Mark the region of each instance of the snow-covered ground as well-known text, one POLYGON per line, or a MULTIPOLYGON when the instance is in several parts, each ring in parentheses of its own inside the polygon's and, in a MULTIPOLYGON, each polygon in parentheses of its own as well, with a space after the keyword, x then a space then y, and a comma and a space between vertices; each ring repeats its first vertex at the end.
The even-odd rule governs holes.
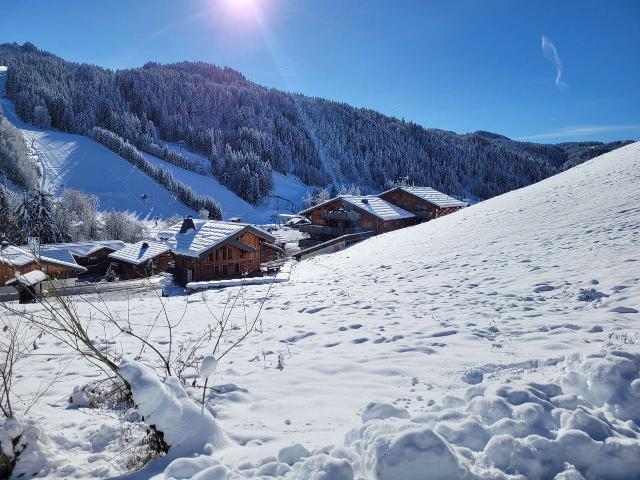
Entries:
MULTIPOLYGON (((218 387, 208 400, 199 433, 174 419, 194 416, 180 386, 168 381, 157 401, 176 412, 175 418, 153 413, 180 445, 196 445, 200 457, 154 461, 143 471, 124 478, 244 478, 349 479, 502 478, 519 479, 640 478, 640 248, 640 142, 604 155, 535 185, 497 197, 432 222, 374 237, 339 253, 312 258, 294 266, 289 282, 273 286, 261 315, 261 329, 220 361, 210 381, 218 387), (210 431, 209 446, 193 441, 210 431)), ((59 373, 59 379, 28 414, 47 434, 48 469, 40 473, 50 478, 102 478, 125 473, 122 461, 139 424, 108 409, 67 408, 67 398, 75 387, 100 377, 100 373, 47 336, 39 340, 38 353, 19 368, 26 378, 18 387, 24 398, 43 379, 59 373)), ((164 299, 169 317, 182 320, 172 333, 176 344, 203 331, 236 289, 164 299)), ((146 294, 114 294, 103 299, 107 307, 143 331, 163 310, 146 294)), ((150 410, 151 388, 161 388, 140 363, 127 363, 126 372, 134 378, 143 413, 150 410)), ((104 330, 94 329, 95 339, 133 359, 140 352, 133 342, 121 336, 104 340, 104 330)), ((248 317, 256 312, 269 287, 256 285, 244 289, 248 317)), ((167 350, 168 332, 157 325, 150 340, 167 350)), ((157 368, 152 353, 144 351, 139 361, 157 368)), ((231 317, 241 326, 246 311, 237 308, 231 317)), ((93 309, 81 303, 77 308, 86 319, 93 309)), ((198 352, 207 355, 213 347, 207 342, 198 352)))
MULTIPOLYGON (((133 212, 142 218, 170 217, 175 214, 183 215, 195 213, 173 197, 166 189, 122 158, 103 146, 84 136, 70 134, 50 129, 40 129, 24 122, 17 116, 13 103, 4 96, 7 71, 0 69, 0 107, 9 121, 21 130, 28 144, 38 158, 42 167, 44 185, 57 196, 66 188, 74 188, 99 197, 101 210, 116 210, 133 212)), ((294 177, 273 173, 274 186, 271 197, 258 206, 252 206, 219 183, 215 177, 200 175, 168 163, 145 153, 145 158, 155 165, 161 165, 172 172, 175 177, 191 186, 197 193, 214 197, 221 205, 225 219, 239 215, 244 221, 252 223, 267 223, 273 221, 272 215, 283 212, 291 213, 291 207, 299 208, 310 188, 294 177)), ((209 163, 207 159, 183 148, 180 152, 204 165, 209 163)), ((178 150, 178 146, 167 143, 168 147, 178 150)))

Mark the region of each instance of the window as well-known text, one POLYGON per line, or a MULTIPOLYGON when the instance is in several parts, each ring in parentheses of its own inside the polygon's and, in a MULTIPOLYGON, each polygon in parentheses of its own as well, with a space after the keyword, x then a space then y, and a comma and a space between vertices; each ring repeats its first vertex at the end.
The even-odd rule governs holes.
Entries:
POLYGON ((228 248, 228 259, 231 260, 233 259, 233 251, 229 246, 228 248))
POLYGON ((222 270, 223 277, 224 276, 228 275, 227 274, 227 265, 223 265, 222 270))
POLYGON ((219 259, 219 250, 216 250, 215 253, 215 261, 218 261, 219 259))
POLYGON ((214 275, 215 277, 219 276, 219 268, 216 264, 216 266, 214 266, 214 275))
POLYGON ((239 263, 235 263, 235 273, 238 274, 240 273, 240 265, 239 263))

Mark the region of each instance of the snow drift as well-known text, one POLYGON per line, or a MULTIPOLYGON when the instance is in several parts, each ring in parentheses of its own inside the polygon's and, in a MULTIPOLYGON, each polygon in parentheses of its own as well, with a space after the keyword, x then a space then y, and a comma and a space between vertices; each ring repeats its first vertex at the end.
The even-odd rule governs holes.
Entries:
POLYGON ((169 454, 170 458, 198 454, 206 452, 210 453, 215 449, 223 447, 229 441, 216 421, 206 409, 201 410, 188 395, 178 379, 171 376, 162 381, 152 369, 136 361, 125 361, 120 367, 120 372, 125 380, 131 385, 132 395, 139 411, 148 425, 153 425, 164 434, 164 439, 170 448, 169 454))

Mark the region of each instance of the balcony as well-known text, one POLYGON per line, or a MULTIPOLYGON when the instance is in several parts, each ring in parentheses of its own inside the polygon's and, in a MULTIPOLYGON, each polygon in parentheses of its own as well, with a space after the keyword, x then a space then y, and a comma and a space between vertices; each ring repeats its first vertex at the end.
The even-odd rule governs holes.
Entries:
POLYGON ((334 227, 319 225, 312 225, 301 225, 299 228, 300 231, 308 233, 312 235, 323 236, 330 236, 334 237, 354 233, 359 233, 365 230, 361 228, 348 228, 334 227))
POLYGON ((321 212, 322 219, 333 220, 340 220, 354 222, 359 222, 359 214, 356 212, 341 210, 325 210, 321 212))
POLYGON ((419 211, 415 211, 414 213, 417 218, 427 220, 431 220, 432 218, 432 216, 429 211, 423 210, 425 211, 420 210, 419 211))

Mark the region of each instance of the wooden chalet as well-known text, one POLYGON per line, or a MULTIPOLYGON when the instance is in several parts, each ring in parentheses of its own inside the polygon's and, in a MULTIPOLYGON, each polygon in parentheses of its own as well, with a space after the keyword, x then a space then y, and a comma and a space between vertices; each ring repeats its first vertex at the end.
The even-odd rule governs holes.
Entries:
POLYGON ((416 219, 414 214, 377 196, 371 195, 363 196, 341 195, 316 206, 308 208, 300 213, 310 219, 310 224, 298 226, 299 230, 309 234, 311 238, 300 240, 300 248, 309 248, 332 239, 347 235, 368 232, 373 235, 379 234, 416 224, 416 219))
POLYGON ((429 187, 399 186, 379 194, 379 197, 414 214, 418 221, 422 222, 438 218, 442 216, 456 211, 467 206, 467 203, 463 202, 429 187))
POLYGON ((275 239, 270 234, 253 226, 239 223, 208 220, 197 220, 187 217, 183 222, 166 231, 160 233, 159 238, 164 241, 171 250, 175 258, 175 271, 174 276, 176 283, 183 285, 192 282, 207 281, 260 273, 260 267, 263 249, 267 248, 264 243, 274 244, 275 239))
POLYGON ((44 256, 57 258, 60 257, 72 257, 77 264, 86 268, 89 274, 100 275, 104 275, 110 263, 109 254, 119 250, 126 246, 125 242, 118 240, 109 240, 107 241, 92 241, 71 243, 45 244, 41 246, 41 251, 44 256))
POLYGON ((173 255, 167 245, 163 243, 150 241, 142 241, 134 244, 130 244, 119 250, 108 255, 110 261, 120 279, 125 280, 144 278, 159 273, 166 272, 174 263, 173 255))
POLYGON ((26 247, 18 247, 3 241, 0 245, 0 286, 4 286, 9 281, 17 276, 24 275, 33 271, 41 271, 47 274, 48 277, 54 279, 64 279, 75 278, 80 274, 86 272, 86 268, 75 263, 72 258, 64 260, 41 255, 37 256, 26 247))

